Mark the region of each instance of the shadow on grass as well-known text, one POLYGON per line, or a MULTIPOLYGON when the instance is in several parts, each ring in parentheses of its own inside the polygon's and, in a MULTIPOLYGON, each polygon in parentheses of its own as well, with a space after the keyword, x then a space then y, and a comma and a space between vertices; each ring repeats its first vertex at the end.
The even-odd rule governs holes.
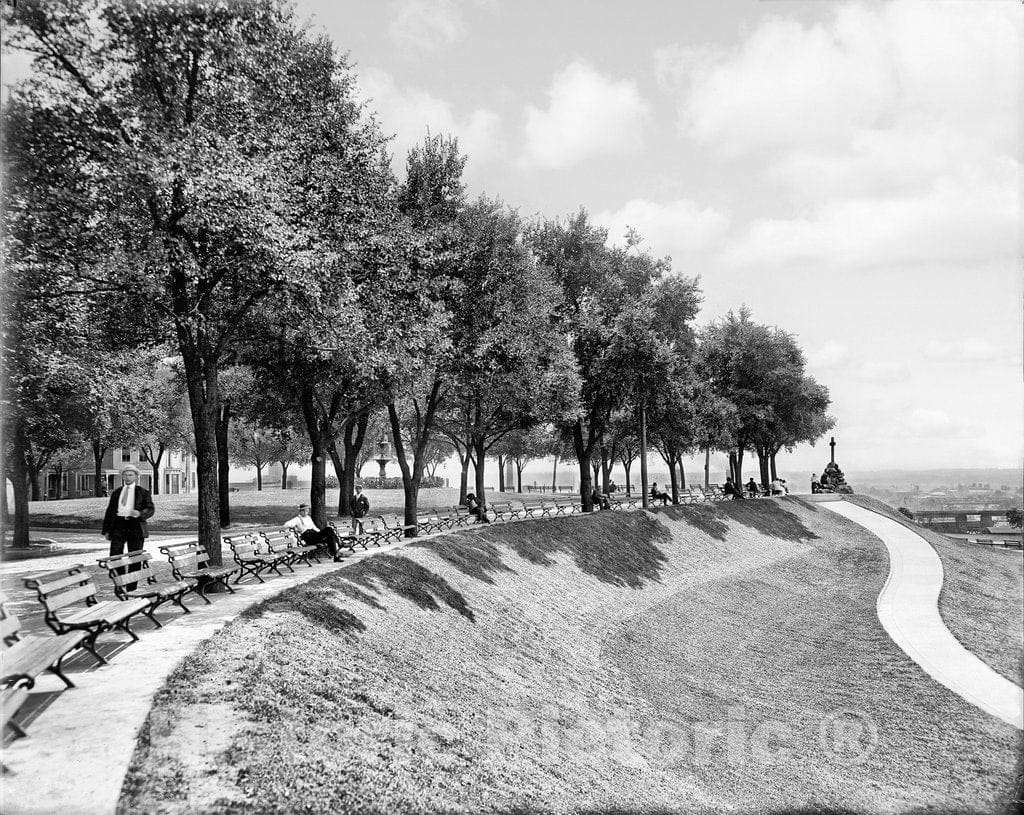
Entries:
POLYGON ((241 619, 254 619, 268 612, 294 611, 302 615, 312 623, 334 633, 351 634, 364 631, 367 626, 351 612, 338 606, 335 601, 333 588, 323 585, 312 585, 308 584, 295 587, 278 596, 270 598, 247 609, 237 616, 241 619))
POLYGON ((714 539, 721 541, 726 541, 728 526, 724 519, 718 512, 715 505, 685 505, 666 508, 661 511, 669 517, 675 520, 682 520, 714 539))
POLYGON ((384 588, 412 602, 421 608, 432 611, 441 611, 441 602, 472 622, 475 618, 463 595, 442 577, 407 557, 389 554, 381 554, 362 560, 333 577, 331 586, 351 597, 380 610, 385 608, 378 598, 384 588))
POLYGON ((499 545, 505 546, 530 563, 542 566, 552 566, 557 563, 555 556, 560 553, 568 554, 581 571, 611 585, 641 588, 645 581, 657 581, 667 558, 658 545, 670 542, 670 532, 655 519, 641 513, 620 514, 603 513, 591 515, 517 522, 481 530, 474 535, 455 535, 445 539, 432 539, 416 545, 429 549, 467 575, 491 584, 496 572, 515 572, 501 560, 499 545))
POLYGON ((773 500, 747 500, 726 502, 723 506, 729 517, 742 524, 757 531, 766 536, 792 541, 812 540, 820 537, 807 527, 803 523, 794 513, 787 511, 781 501, 773 500))
POLYGON ((494 584, 493 574, 500 572, 514 573, 513 569, 503 563, 497 545, 480 535, 471 536, 445 536, 411 543, 408 548, 426 548, 431 550, 465 574, 488 584, 494 584))

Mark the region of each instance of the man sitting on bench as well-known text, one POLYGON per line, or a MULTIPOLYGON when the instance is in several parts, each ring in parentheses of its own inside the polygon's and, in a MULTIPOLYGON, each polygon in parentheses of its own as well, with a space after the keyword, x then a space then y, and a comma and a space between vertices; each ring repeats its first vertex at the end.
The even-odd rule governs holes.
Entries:
POLYGON ((602 494, 599 488, 595 486, 592 493, 592 501, 594 506, 599 510, 606 510, 610 509, 610 504, 608 496, 606 494, 602 494))
POLYGON ((480 523, 491 523, 482 504, 476 497, 474 493, 471 492, 466 495, 466 501, 467 507, 470 513, 477 518, 480 523))
POLYGON ((754 498, 759 495, 759 488, 753 477, 751 477, 748 482, 746 486, 746 490, 749 497, 754 498))
POLYGON ((651 487, 650 494, 651 499, 655 501, 657 500, 661 500, 663 506, 668 504, 671 496, 666 492, 659 490, 656 482, 654 482, 651 487))
POLYGON ((293 530, 304 543, 315 545, 325 545, 332 558, 338 560, 338 541, 333 528, 319 529, 309 515, 309 505, 304 503, 299 505, 297 515, 285 523, 284 527, 293 530))
POLYGON ((726 497, 735 500, 739 500, 743 498, 742 491, 738 489, 732 480, 732 476, 727 476, 723 491, 726 497))

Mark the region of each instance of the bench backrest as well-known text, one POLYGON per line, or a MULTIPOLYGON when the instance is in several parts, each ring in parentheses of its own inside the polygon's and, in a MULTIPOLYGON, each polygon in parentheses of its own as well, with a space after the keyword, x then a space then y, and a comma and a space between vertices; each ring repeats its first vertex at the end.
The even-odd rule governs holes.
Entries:
POLYGON ((69 568, 57 570, 23 580, 25 586, 36 591, 48 614, 82 601, 90 605, 96 602, 95 598, 97 587, 83 565, 77 564, 69 568))
POLYGON ((8 610, 6 606, 8 600, 4 597, 0 595, 0 638, 4 647, 8 646, 19 639, 21 626, 20 621, 16 614, 8 610))
POLYGON ((144 550, 130 553, 102 558, 97 561, 101 567, 106 568, 115 588, 115 593, 120 597, 124 592, 124 586, 130 583, 134 584, 144 581, 151 583, 155 581, 155 576, 149 562, 153 556, 144 550), (141 568, 128 572, 127 567, 137 565, 141 568), (123 574, 118 573, 118 569, 125 569, 123 574))
POLYGON ((257 533, 247 533, 240 536, 222 538, 228 545, 236 558, 242 558, 249 557, 265 553, 262 547, 266 545, 263 536, 257 533))
POLYGON ((209 555, 205 548, 197 542, 192 542, 160 546, 160 551, 168 558, 173 572, 177 578, 180 572, 201 570, 209 566, 209 555))
POLYGON ((295 537, 291 531, 286 529, 275 531, 265 531, 261 530, 258 534, 263 538, 263 542, 268 546, 271 551, 276 552, 295 546, 297 542, 295 537))

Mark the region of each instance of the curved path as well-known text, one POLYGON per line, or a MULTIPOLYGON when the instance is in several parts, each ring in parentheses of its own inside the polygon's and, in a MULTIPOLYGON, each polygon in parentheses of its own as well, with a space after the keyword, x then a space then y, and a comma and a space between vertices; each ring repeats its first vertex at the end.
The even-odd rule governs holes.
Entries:
POLYGON ((872 511, 846 501, 821 503, 825 508, 844 516, 879 537, 888 550, 890 565, 889 576, 877 600, 877 613, 882 626, 897 645, 934 679, 984 711, 1020 729, 1024 729, 1024 689, 999 674, 963 646, 946 627, 939 613, 937 605, 944 578, 942 563, 937 553, 926 540, 903 525, 872 511))

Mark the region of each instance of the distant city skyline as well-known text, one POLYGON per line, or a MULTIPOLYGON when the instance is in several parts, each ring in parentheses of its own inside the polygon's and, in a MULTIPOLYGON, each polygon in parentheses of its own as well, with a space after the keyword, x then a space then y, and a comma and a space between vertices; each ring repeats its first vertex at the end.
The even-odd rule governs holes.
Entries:
MULTIPOLYGON (((349 55, 360 88, 392 142, 399 176, 405 151, 429 131, 455 134, 469 157, 466 175, 470 195, 496 195, 525 215, 564 216, 584 205, 618 243, 628 225, 637 229, 654 255, 672 255, 675 273, 700 276, 705 299, 699 326, 747 304, 756 320, 793 332, 808 356, 808 371, 832 391, 838 461, 844 470, 1019 465, 1024 454, 1020 169, 1024 10, 1014 2, 747 2, 638 4, 561 0, 556 4, 494 0, 297 0, 296 11, 349 55)), ((818 445, 779 455, 782 470, 817 472, 828 460, 827 435, 818 445)), ((27 71, 24 56, 4 54, 5 84, 27 71)), ((703 458, 693 458, 686 471, 700 470, 703 458)))

